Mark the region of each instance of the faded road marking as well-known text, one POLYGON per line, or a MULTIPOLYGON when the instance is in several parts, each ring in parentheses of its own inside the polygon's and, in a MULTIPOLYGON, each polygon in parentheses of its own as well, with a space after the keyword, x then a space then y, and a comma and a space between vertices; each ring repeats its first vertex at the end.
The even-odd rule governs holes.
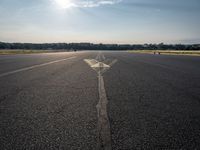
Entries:
POLYGON ((76 58, 77 57, 68 57, 70 58, 62 59, 58 60, 45 63, 41 64, 28 67, 20 69, 19 69, 12 71, 1 74, 0 73, 0 77, 2 77, 10 75, 24 71, 30 70, 36 68, 49 65, 52 64, 64 61, 76 58))
POLYGON ((110 150, 112 149, 111 144, 111 137, 110 128, 110 124, 107 112, 107 106, 108 102, 104 85, 104 80, 102 74, 101 76, 101 72, 99 72, 98 75, 98 81, 99 97, 99 101, 96 107, 97 107, 98 119, 98 143, 97 148, 100 149, 106 150, 110 150))
POLYGON ((98 132, 97 134, 98 138, 97 149, 102 150, 110 150, 112 149, 111 145, 111 141, 110 124, 109 119, 107 111, 107 106, 108 102, 104 85, 103 73, 107 71, 113 65, 118 61, 116 59, 111 61, 109 64, 105 64, 105 63, 101 61, 106 61, 106 59, 104 55, 100 52, 96 57, 95 59, 85 59, 84 61, 93 69, 98 73, 98 87, 99 97, 99 101, 96 107, 97 107, 98 119, 98 123, 97 128, 98 126, 98 132))
POLYGON ((84 59, 84 60, 90 67, 98 63, 98 61, 94 59, 84 59))

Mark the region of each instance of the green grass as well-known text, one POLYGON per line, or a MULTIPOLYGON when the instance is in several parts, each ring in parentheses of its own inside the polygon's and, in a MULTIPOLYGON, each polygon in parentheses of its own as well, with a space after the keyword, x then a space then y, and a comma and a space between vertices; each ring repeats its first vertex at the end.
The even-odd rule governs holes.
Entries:
POLYGON ((42 53, 46 53, 55 52, 57 51, 49 50, 0 50, 0 55, 4 55, 15 54, 31 54, 42 53))
POLYGON ((160 54, 173 55, 187 55, 196 56, 200 56, 200 50, 198 51, 190 51, 176 50, 131 50, 128 52, 135 53, 143 53, 154 54, 155 51, 156 53, 160 52, 160 54))

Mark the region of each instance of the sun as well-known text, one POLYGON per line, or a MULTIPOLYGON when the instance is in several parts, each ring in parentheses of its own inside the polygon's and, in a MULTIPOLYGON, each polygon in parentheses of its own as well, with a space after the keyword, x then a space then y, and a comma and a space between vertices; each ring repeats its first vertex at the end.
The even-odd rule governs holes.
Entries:
POLYGON ((67 8, 74 7, 75 5, 73 2, 73 0, 54 0, 59 7, 64 9, 67 8))

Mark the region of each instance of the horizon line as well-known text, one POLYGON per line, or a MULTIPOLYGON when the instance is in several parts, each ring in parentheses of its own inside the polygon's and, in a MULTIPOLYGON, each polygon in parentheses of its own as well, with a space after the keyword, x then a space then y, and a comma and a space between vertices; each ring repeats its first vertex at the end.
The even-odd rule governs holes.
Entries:
POLYGON ((98 42, 100 43, 92 42, 40 42, 42 43, 38 42, 8 42, 0 41, 0 43, 5 43, 14 44, 18 43, 16 44, 92 44, 96 45, 100 44, 107 45, 157 45, 161 44, 168 45, 200 45, 200 43, 187 43, 189 44, 185 43, 173 43, 175 44, 169 43, 160 42, 158 43, 137 43, 139 44, 135 43, 134 44, 132 43, 133 44, 127 43, 108 43, 98 42))

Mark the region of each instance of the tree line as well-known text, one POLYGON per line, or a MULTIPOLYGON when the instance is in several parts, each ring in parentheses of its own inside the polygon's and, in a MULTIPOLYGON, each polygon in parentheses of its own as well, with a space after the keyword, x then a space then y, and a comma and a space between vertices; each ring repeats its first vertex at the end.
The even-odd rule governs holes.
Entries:
POLYGON ((179 44, 166 44, 162 43, 158 44, 117 44, 103 44, 83 43, 45 43, 41 44, 27 43, 10 43, 0 42, 0 49, 13 49, 36 50, 200 50, 200 44, 193 44, 189 45, 179 44))

